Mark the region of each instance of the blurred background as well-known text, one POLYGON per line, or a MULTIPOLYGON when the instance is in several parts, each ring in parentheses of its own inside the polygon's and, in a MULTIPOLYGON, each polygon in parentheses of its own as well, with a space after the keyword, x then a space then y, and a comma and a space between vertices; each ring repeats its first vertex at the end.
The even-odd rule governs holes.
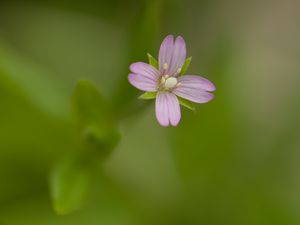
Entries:
POLYGON ((1 0, 0 8, 0 225, 52 225, 67 224, 144 225, 296 225, 300 224, 300 103, 300 45, 299 12, 300 2, 296 0, 258 0, 248 1, 230 0, 226 1, 208 0, 136 0, 38 1, 31 0, 25 1, 1 0), (188 55, 194 58, 187 73, 201 75, 216 83, 215 99, 208 104, 196 106, 196 113, 182 107, 182 120, 177 128, 164 128, 159 126, 155 118, 153 101, 148 102, 136 99, 140 93, 127 83, 128 65, 135 61, 146 61, 147 52, 157 57, 160 42, 167 34, 182 35, 187 43, 188 55))

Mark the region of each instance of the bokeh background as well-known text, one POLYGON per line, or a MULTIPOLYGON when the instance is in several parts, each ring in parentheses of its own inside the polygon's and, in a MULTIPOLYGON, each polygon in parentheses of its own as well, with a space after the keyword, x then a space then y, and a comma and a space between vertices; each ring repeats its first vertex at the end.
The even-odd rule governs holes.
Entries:
POLYGON ((0 4, 0 225, 7 225, 80 225, 136 225, 300 225, 300 219, 300 62, 299 0, 229 0, 225 1, 209 0, 133 0, 39 1, 29 0, 25 1, 3 0, 0 4), (160 43, 167 34, 182 35, 187 43, 188 55, 194 57, 187 73, 205 76, 216 84, 215 99, 210 103, 197 106, 196 113, 182 108, 182 121, 177 128, 164 128, 159 126, 155 120, 153 103, 136 99, 141 94, 127 83, 128 65, 135 61, 146 61, 147 51, 156 57, 160 43))

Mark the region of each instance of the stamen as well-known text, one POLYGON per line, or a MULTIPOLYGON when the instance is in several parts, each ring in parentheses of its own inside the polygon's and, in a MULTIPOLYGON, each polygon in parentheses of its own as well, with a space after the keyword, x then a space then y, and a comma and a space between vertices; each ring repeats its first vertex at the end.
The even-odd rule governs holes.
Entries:
POLYGON ((179 74, 181 72, 182 68, 178 68, 177 70, 177 74, 179 74))
POLYGON ((168 64, 166 63, 163 64, 163 68, 164 70, 168 69, 168 64))

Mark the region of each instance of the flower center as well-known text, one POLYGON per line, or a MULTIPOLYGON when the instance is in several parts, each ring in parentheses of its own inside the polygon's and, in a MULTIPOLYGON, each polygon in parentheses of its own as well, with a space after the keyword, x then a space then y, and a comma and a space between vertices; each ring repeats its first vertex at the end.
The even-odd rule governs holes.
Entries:
POLYGON ((158 90, 161 91, 169 91, 178 86, 181 85, 178 81, 176 77, 170 77, 169 75, 166 75, 162 76, 158 86, 158 90))
POLYGON ((176 86, 177 82, 177 79, 174 77, 170 77, 167 75, 166 75, 161 78, 161 82, 163 89, 171 89, 176 86))
POLYGON ((170 89, 174 88, 177 84, 178 82, 176 78, 174 77, 170 77, 166 79, 164 85, 164 86, 166 89, 170 89))

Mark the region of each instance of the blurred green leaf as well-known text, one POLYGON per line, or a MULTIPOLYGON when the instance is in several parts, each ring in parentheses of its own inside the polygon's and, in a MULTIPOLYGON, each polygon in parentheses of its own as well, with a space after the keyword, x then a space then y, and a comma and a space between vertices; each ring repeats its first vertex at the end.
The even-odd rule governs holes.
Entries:
POLYGON ((108 103, 104 100, 99 92, 95 86, 91 82, 84 80, 80 80, 77 84, 74 90, 72 98, 72 104, 73 112, 75 116, 79 123, 80 132, 84 142, 89 149, 93 149, 97 152, 101 152, 101 156, 107 155, 118 143, 120 139, 120 135, 118 129, 116 125, 113 121, 112 115, 109 111, 108 103))
POLYGON ((139 96, 139 99, 143 99, 147 100, 154 99, 156 98, 157 92, 147 92, 143 93, 143 94, 139 96))
POLYGON ((82 145, 78 147, 80 152, 73 151, 75 152, 64 162, 55 168, 51 177, 51 189, 52 199, 55 211, 60 214, 67 214, 83 206, 87 201, 92 187, 96 184, 95 179, 92 179, 94 165, 97 164, 107 158, 107 157, 116 146, 121 138, 118 130, 112 119, 107 103, 103 98, 97 88, 90 82, 86 80, 79 80, 75 88, 72 97, 72 112, 79 127, 79 135, 82 145))
POLYGON ((93 150, 93 152, 100 153, 99 155, 98 153, 99 160, 104 160, 118 144, 121 138, 121 137, 120 133, 116 127, 112 127, 110 126, 103 129, 99 127, 95 126, 90 126, 85 128, 83 132, 83 138, 84 142, 89 149, 93 150))
POLYGON ((100 93, 97 89, 90 81, 84 80, 79 80, 74 90, 72 98, 72 105, 73 111, 78 120, 85 126, 87 125, 96 123, 103 126, 103 124, 106 120, 108 115, 108 109, 107 104, 104 100, 100 93))
POLYGON ((190 57, 186 59, 181 69, 179 74, 178 75, 178 76, 182 76, 187 70, 191 62, 192 58, 193 57, 190 57))
POLYGON ((91 168, 85 166, 79 162, 73 161, 68 161, 60 164, 55 168, 51 176, 50 183, 51 194, 54 208, 57 214, 66 214, 78 209, 87 203, 90 190, 92 183, 92 175, 91 168))
POLYGON ((147 53, 149 64, 153 66, 154 68, 158 69, 158 62, 151 54, 147 53))
POLYGON ((195 107, 194 107, 192 102, 189 101, 178 96, 177 97, 180 104, 181 105, 189 109, 194 111, 195 109, 195 107))

